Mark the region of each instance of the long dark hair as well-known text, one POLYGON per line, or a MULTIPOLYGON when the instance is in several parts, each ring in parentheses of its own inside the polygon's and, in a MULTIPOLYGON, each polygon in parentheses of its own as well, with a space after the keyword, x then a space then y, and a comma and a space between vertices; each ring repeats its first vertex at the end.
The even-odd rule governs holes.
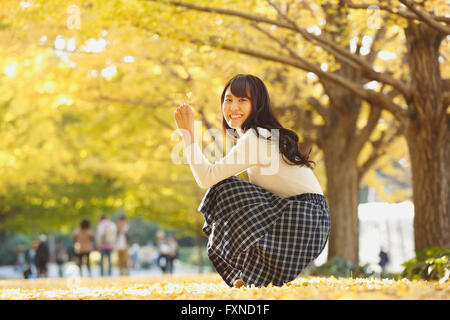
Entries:
POLYGON ((82 220, 80 224, 80 228, 83 230, 89 229, 90 228, 90 224, 89 220, 85 218, 85 219, 82 220))
MULTIPOLYGON (((235 97, 247 97, 251 102, 251 112, 247 119, 242 124, 241 129, 245 132, 249 129, 254 128, 259 138, 259 133, 256 127, 261 127, 269 130, 274 129, 279 129, 279 148, 285 162, 291 165, 298 165, 305 166, 312 169, 314 162, 308 159, 311 152, 311 147, 307 154, 303 154, 300 150, 299 145, 299 137, 294 131, 284 128, 277 119, 271 103, 267 88, 263 82, 258 77, 248 74, 238 74, 227 82, 221 96, 221 107, 223 103, 228 86, 235 97), (251 94, 251 97, 248 96, 248 90, 251 94)), ((223 130, 226 135, 230 135, 235 142, 238 136, 236 130, 229 127, 222 113, 222 126, 223 130)))

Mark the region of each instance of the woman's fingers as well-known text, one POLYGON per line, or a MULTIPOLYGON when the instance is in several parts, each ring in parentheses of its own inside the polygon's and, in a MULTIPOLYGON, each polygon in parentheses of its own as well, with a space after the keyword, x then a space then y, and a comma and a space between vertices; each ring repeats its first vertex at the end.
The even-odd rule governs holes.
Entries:
POLYGON ((181 117, 191 117, 193 114, 192 110, 188 104, 186 103, 184 103, 179 106, 175 112, 176 116, 177 114, 181 117))
POLYGON ((178 107, 174 113, 175 120, 179 129, 189 129, 192 127, 193 119, 193 114, 192 110, 187 102, 185 102, 178 107))

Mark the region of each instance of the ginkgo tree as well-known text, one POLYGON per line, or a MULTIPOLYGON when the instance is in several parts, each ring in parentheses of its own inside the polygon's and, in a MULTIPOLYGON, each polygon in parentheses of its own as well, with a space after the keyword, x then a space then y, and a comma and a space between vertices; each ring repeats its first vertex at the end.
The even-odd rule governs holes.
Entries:
MULTIPOLYGON (((6 194, 8 183, 16 184, 22 179, 24 188, 22 194, 33 194, 46 199, 34 200, 36 216, 45 211, 47 216, 56 211, 46 211, 45 203, 59 206, 61 215, 68 206, 75 208, 69 216, 74 222, 82 214, 98 215, 99 210, 123 206, 129 215, 141 215, 193 235, 198 235, 202 224, 201 216, 196 210, 204 190, 198 189, 188 167, 174 164, 170 156, 178 141, 171 139, 174 133, 173 111, 177 104, 188 98, 205 128, 221 128, 219 97, 224 84, 231 76, 244 70, 266 79, 275 99, 275 107, 289 124, 308 143, 317 143, 317 134, 305 126, 305 118, 315 126, 324 126, 323 118, 319 111, 321 105, 332 111, 337 100, 327 101, 322 81, 331 84, 332 80, 320 76, 316 69, 300 75, 295 69, 279 73, 279 61, 258 56, 238 58, 232 50, 220 51, 214 50, 215 42, 203 43, 198 47, 186 43, 173 27, 200 21, 206 26, 223 26, 215 32, 239 43, 243 31, 267 50, 278 50, 279 43, 268 40, 267 35, 244 21, 236 22, 234 17, 226 16, 211 20, 201 12, 180 13, 180 8, 146 1, 129 1, 126 6, 120 1, 80 1, 80 29, 68 29, 68 20, 76 26, 77 16, 57 1, 35 1, 20 5, 13 1, 6 1, 1 3, 8 15, 2 17, 2 38, 5 44, 2 80, 1 84, 6 111, 4 124, 9 128, 1 133, 11 145, 2 147, 2 156, 10 163, 13 156, 17 167, 1 167, 9 176, 0 184, 6 194), (82 189, 100 180, 97 187, 103 190, 77 202, 76 192, 55 192, 64 190, 64 181, 82 189), (21 132, 26 133, 24 139, 27 162, 15 156, 14 144, 21 132), (39 194, 29 186, 35 182, 44 187, 51 183, 54 176, 58 187, 39 194), (22 126, 22 131, 11 130, 12 122, 22 126), (302 108, 307 100, 312 114, 302 108)), ((371 111, 370 106, 356 101, 364 120, 351 116, 355 128, 363 130, 365 138, 373 138, 373 147, 360 143, 365 159, 359 159, 361 164, 369 164, 379 157, 376 144, 385 145, 394 134, 378 123, 381 113, 371 111), (367 123, 377 128, 372 137, 368 134, 367 123)), ((317 62, 326 61, 330 69, 340 70, 336 61, 317 46, 285 36, 317 62)), ((210 29, 199 28, 186 31, 191 37, 209 37, 210 29)), ((242 9, 258 8, 258 2, 242 2, 242 9)), ((351 101, 351 92, 347 87, 342 101, 351 101)), ((348 257, 354 258, 355 246, 350 246, 348 257)), ((270 12, 276 20, 276 10, 268 11, 266 6, 260 13, 270 12)), ((355 233, 350 233, 347 242, 355 243, 355 233)), ((9 202, 21 206, 18 196, 9 202)), ((334 192, 329 181, 326 193, 334 192)), ((324 182, 326 177, 319 172, 319 179, 324 182)), ((392 118, 382 115, 391 124, 392 118)), ((340 127, 331 121, 328 126, 340 127)), ((335 154, 336 149, 326 149, 335 154)))
MULTIPOLYGON (((285 99, 278 99, 280 115, 290 111, 295 119, 295 130, 300 130, 308 144, 315 143, 323 150, 327 177, 327 193, 332 213, 333 228, 330 240, 330 254, 344 257, 356 262, 358 258, 358 228, 357 209, 360 180, 386 147, 399 135, 395 122, 391 122, 389 134, 382 134, 379 140, 372 144, 374 151, 359 168, 357 164, 360 152, 376 127, 382 112, 378 107, 363 115, 368 119, 365 126, 361 127, 361 121, 356 122, 362 109, 362 99, 354 99, 354 93, 336 85, 326 77, 313 76, 314 69, 308 68, 302 59, 293 52, 295 48, 324 66, 332 69, 333 73, 353 79, 363 85, 367 80, 352 64, 331 59, 330 55, 316 45, 301 40, 300 35, 307 38, 310 33, 303 30, 295 37, 281 29, 290 27, 277 5, 258 2, 252 3, 246 2, 238 3, 241 10, 213 7, 209 1, 207 6, 201 6, 199 1, 193 4, 183 2, 157 1, 156 6, 171 3, 177 7, 174 11, 168 22, 165 16, 152 24, 141 26, 150 30, 157 30, 166 36, 185 40, 202 45, 208 44, 223 49, 248 55, 258 59, 276 62, 309 72, 308 77, 317 79, 322 89, 319 94, 305 95, 309 92, 297 78, 284 78, 285 87, 293 83, 293 88, 288 92, 284 90, 285 99), (278 13, 280 19, 272 19, 244 12, 245 8, 249 11, 259 11, 267 15, 278 13), (307 99, 310 108, 322 119, 314 121, 311 112, 301 107, 307 99), (201 21, 203 27, 193 32, 188 31, 196 21, 201 21), (215 19, 201 20, 200 12, 208 12, 215 19), (273 25, 267 31, 257 23, 273 25), (243 47, 244 41, 250 45, 243 47), (212 30, 207 35, 205 30, 212 30), (243 40, 244 36, 250 40, 243 40)), ((324 5, 322 14, 319 9, 315 19, 303 14, 302 19, 307 24, 312 25, 325 16, 329 20, 338 20, 343 14, 331 6, 324 5)), ((335 24, 325 25, 322 31, 336 37, 341 32, 344 36, 339 41, 347 44, 353 35, 347 30, 352 26, 343 23, 340 31, 335 24)), ((382 39, 387 30, 366 30, 360 27, 354 34, 362 39, 364 32, 378 40, 382 39)), ((374 63, 378 50, 374 49, 367 58, 369 64, 374 63)), ((358 51, 362 44, 360 39, 358 51)))
MULTIPOLYGON (((358 11, 374 8, 373 4, 357 4, 347 1, 319 1, 308 4, 292 1, 234 2, 233 7, 226 1, 198 1, 194 2, 170 1, 149 1, 155 3, 155 9, 165 5, 173 16, 170 20, 147 24, 147 28, 159 30, 170 37, 183 38, 194 43, 208 44, 219 48, 278 62, 313 73, 322 81, 328 102, 334 108, 321 108, 317 101, 311 100, 316 111, 333 120, 338 112, 347 113, 342 122, 354 122, 358 113, 349 106, 354 105, 359 106, 363 100, 370 104, 371 108, 366 128, 354 136, 354 126, 344 125, 340 127, 330 122, 333 134, 328 134, 326 141, 332 144, 323 149, 335 155, 340 143, 345 151, 337 154, 333 162, 325 162, 331 166, 337 166, 349 159, 353 161, 329 175, 328 184, 350 186, 329 194, 331 209, 340 216, 335 218, 335 232, 350 237, 345 242, 350 248, 336 242, 332 250, 354 260, 357 254, 356 246, 357 222, 354 210, 357 196, 358 171, 354 171, 356 158, 347 156, 360 152, 375 126, 382 109, 392 114, 406 138, 411 159, 415 209, 415 237, 416 249, 449 244, 448 219, 448 188, 449 174, 446 168, 448 157, 448 80, 440 75, 448 73, 448 66, 445 62, 445 54, 440 55, 441 42, 447 43, 448 25, 449 19, 443 15, 443 1, 428 1, 425 7, 412 1, 382 2, 376 8, 384 27, 390 31, 389 37, 397 37, 397 46, 403 56, 398 70, 392 68, 391 64, 373 65, 373 60, 379 51, 380 47, 370 48, 365 57, 361 47, 370 39, 381 40, 386 34, 382 27, 372 31, 369 38, 359 37, 362 41, 355 43, 353 50, 350 35, 360 25, 366 25, 367 16, 361 15, 357 20, 358 11), (320 63, 321 59, 330 55, 339 66, 326 71, 320 63), (259 30, 272 41, 268 42, 248 30, 252 27, 259 30), (307 50, 317 50, 325 55, 316 54, 311 60, 305 59, 307 50), (315 22, 309 26, 312 17, 322 18, 325 23, 315 22), (201 21, 202 28, 191 28, 195 21, 201 21), (273 48, 276 43, 283 48, 283 54, 273 48), (208 20, 199 18, 202 13, 213 18, 208 20), (264 29, 259 25, 269 25, 270 30, 264 29), (352 212, 347 219, 345 209, 352 212), (342 193, 349 189, 348 196, 342 193), (307 41, 298 42, 297 38, 307 41)), ((368 41, 380 45, 384 41, 368 41)), ((448 46, 443 45, 443 52, 448 51, 448 46)))
MULTIPOLYGON (((177 143, 172 112, 167 112, 184 99, 191 97, 200 100, 211 95, 198 96, 207 88, 218 96, 218 87, 226 80, 217 77, 214 81, 197 65, 191 63, 187 70, 178 62, 181 52, 188 61, 193 50, 170 41, 161 41, 157 35, 137 28, 132 25, 116 27, 99 19, 106 11, 94 10, 101 16, 94 19, 87 15, 81 21, 80 31, 67 28, 67 15, 64 7, 59 7, 54 3, 32 2, 30 7, 13 2, 1 4, 10 13, 3 21, 5 27, 0 35, 7 46, 2 52, 6 58, 1 63, 3 100, 2 117, 2 176, 1 187, 5 196, 1 198, 2 229, 19 230, 57 228, 62 225, 74 225, 83 216, 96 217, 102 212, 124 207, 129 216, 143 216, 188 235, 201 236, 202 217, 196 210, 204 191, 197 187, 188 167, 173 162, 171 154, 177 143), (195 93, 187 84, 187 73, 204 79, 195 93), (128 45, 112 45, 121 42, 128 45)), ((215 55, 206 49, 205 53, 212 62, 215 55)))

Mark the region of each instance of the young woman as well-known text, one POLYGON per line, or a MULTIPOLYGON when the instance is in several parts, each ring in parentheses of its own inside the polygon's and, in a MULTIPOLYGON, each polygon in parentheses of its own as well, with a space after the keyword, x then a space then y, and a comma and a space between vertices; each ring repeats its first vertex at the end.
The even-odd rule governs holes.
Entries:
POLYGON ((303 269, 315 259, 323 250, 329 235, 330 223, 329 209, 321 188, 312 170, 311 160, 299 150, 297 133, 282 127, 274 114, 266 86, 259 78, 246 74, 238 74, 226 83, 221 97, 223 130, 237 142, 225 156, 213 164, 206 159, 194 137, 194 119, 192 110, 187 103, 180 105, 175 112, 175 120, 184 140, 187 159, 194 177, 200 187, 208 188, 198 209, 203 215, 205 219, 203 230, 209 238, 207 249, 208 256, 219 274, 228 285, 237 287, 254 285, 258 287, 270 284, 280 286, 295 279, 303 269), (247 170, 249 181, 243 180, 235 175, 247 170))
POLYGON ((91 275, 90 258, 90 254, 93 249, 93 245, 94 235, 91 228, 89 220, 85 218, 81 221, 79 225, 75 230, 73 234, 72 240, 74 244, 74 252, 77 258, 80 272, 80 275, 82 275, 82 267, 84 263, 84 258, 86 258, 85 261, 89 277, 91 275))

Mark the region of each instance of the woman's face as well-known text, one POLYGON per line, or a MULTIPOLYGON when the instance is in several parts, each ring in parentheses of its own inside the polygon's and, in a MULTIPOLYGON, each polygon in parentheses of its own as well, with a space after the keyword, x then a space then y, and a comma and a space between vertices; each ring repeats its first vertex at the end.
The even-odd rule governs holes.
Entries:
POLYGON ((222 106, 223 116, 227 122, 228 126, 234 129, 241 129, 241 126, 243 123, 249 116, 251 112, 251 102, 248 98, 242 97, 238 97, 234 96, 231 92, 230 87, 228 87, 225 94, 224 101, 222 106))

